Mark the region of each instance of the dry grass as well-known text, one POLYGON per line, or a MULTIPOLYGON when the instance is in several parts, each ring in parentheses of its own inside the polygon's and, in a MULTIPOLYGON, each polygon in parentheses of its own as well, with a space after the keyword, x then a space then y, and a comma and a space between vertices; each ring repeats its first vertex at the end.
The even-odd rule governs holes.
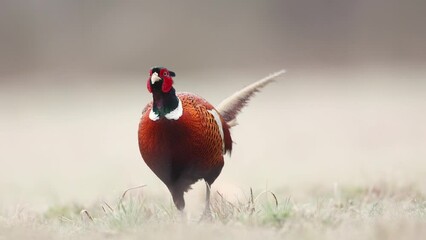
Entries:
POLYGON ((231 239, 235 238, 256 239, 262 238, 275 239, 418 239, 426 233, 426 197, 413 186, 397 187, 383 183, 368 187, 335 187, 333 192, 320 190, 311 199, 304 202, 295 201, 289 196, 285 196, 267 191, 257 192, 248 191, 246 199, 231 201, 218 192, 213 195, 212 210, 214 217, 213 221, 199 223, 195 217, 186 217, 178 212, 169 201, 152 201, 141 189, 128 191, 114 203, 99 201, 84 209, 82 205, 74 204, 59 206, 52 206, 43 214, 33 213, 28 209, 18 207, 15 211, 3 212, 0 218, 0 239, 97 239, 101 238, 116 239, 165 238, 182 239, 231 239))

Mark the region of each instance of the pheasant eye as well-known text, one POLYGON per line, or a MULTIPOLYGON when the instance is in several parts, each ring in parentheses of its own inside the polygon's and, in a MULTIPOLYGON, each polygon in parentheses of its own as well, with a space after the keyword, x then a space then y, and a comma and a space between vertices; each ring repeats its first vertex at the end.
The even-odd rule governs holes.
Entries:
POLYGON ((169 73, 165 72, 164 71, 163 76, 167 76, 168 74, 169 73))

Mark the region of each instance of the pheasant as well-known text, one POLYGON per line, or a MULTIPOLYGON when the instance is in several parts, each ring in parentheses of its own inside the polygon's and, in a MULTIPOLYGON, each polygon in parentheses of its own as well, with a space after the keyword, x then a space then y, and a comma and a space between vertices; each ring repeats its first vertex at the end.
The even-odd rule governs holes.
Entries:
POLYGON ((179 211, 185 208, 184 193, 189 190, 191 185, 203 178, 206 184, 206 205, 204 214, 210 214, 210 187, 219 175, 224 165, 224 155, 231 152, 233 143, 229 129, 237 125, 236 117, 254 94, 285 72, 284 70, 277 72, 242 89, 226 99, 216 107, 197 95, 189 93, 176 93, 173 84, 174 72, 162 67, 154 67, 150 70, 147 82, 147 88, 153 97, 153 101, 146 105, 142 113, 138 131, 138 137, 139 147, 142 157, 147 165, 167 187, 171 194, 175 205, 179 211))

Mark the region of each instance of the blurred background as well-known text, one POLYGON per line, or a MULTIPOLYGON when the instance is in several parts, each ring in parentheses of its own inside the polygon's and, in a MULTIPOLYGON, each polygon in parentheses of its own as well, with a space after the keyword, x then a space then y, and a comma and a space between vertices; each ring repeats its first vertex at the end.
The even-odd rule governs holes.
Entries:
MULTIPOLYGON (((192 92, 204 97, 215 105, 238 89, 272 72, 285 68, 287 73, 252 100, 239 119, 240 125, 231 131, 236 144, 231 158, 227 158, 224 170, 214 187, 232 197, 253 187, 257 189, 269 188, 293 196, 301 196, 320 186, 332 189, 334 183, 360 185, 384 181, 396 184, 415 184, 426 191, 426 43, 426 1, 372 0, 346 1, 337 0, 201 1, 164 1, 52 0, 1 0, 0 8, 0 205, 25 204, 40 206, 54 202, 86 201, 116 195, 126 188, 147 183, 146 192, 168 197, 168 191, 142 161, 137 144, 137 128, 141 110, 152 99, 145 86, 149 68, 156 65, 164 66, 176 72, 175 89, 192 92)), ((195 195, 205 193, 196 186, 195 195)))

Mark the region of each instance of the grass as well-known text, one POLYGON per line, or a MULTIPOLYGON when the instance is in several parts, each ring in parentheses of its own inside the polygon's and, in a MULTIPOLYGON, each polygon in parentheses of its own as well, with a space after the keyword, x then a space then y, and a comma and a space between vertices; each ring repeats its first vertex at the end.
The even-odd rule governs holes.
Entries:
POLYGON ((284 238, 293 239, 417 239, 426 233, 426 198, 413 186, 397 187, 383 183, 368 188, 335 186, 333 192, 325 191, 321 194, 303 202, 294 200, 289 196, 285 196, 268 191, 254 192, 250 189, 247 199, 230 202, 220 192, 213 193, 212 205, 213 221, 198 223, 197 219, 187 219, 175 209, 169 201, 152 201, 143 194, 143 189, 127 191, 114 203, 99 201, 86 208, 79 204, 52 206, 43 213, 33 213, 27 209, 19 208, 0 215, 0 239, 87 239, 100 238, 117 239, 162 238, 185 239, 191 238, 222 239, 244 238, 253 239, 263 238, 274 239, 284 238))

